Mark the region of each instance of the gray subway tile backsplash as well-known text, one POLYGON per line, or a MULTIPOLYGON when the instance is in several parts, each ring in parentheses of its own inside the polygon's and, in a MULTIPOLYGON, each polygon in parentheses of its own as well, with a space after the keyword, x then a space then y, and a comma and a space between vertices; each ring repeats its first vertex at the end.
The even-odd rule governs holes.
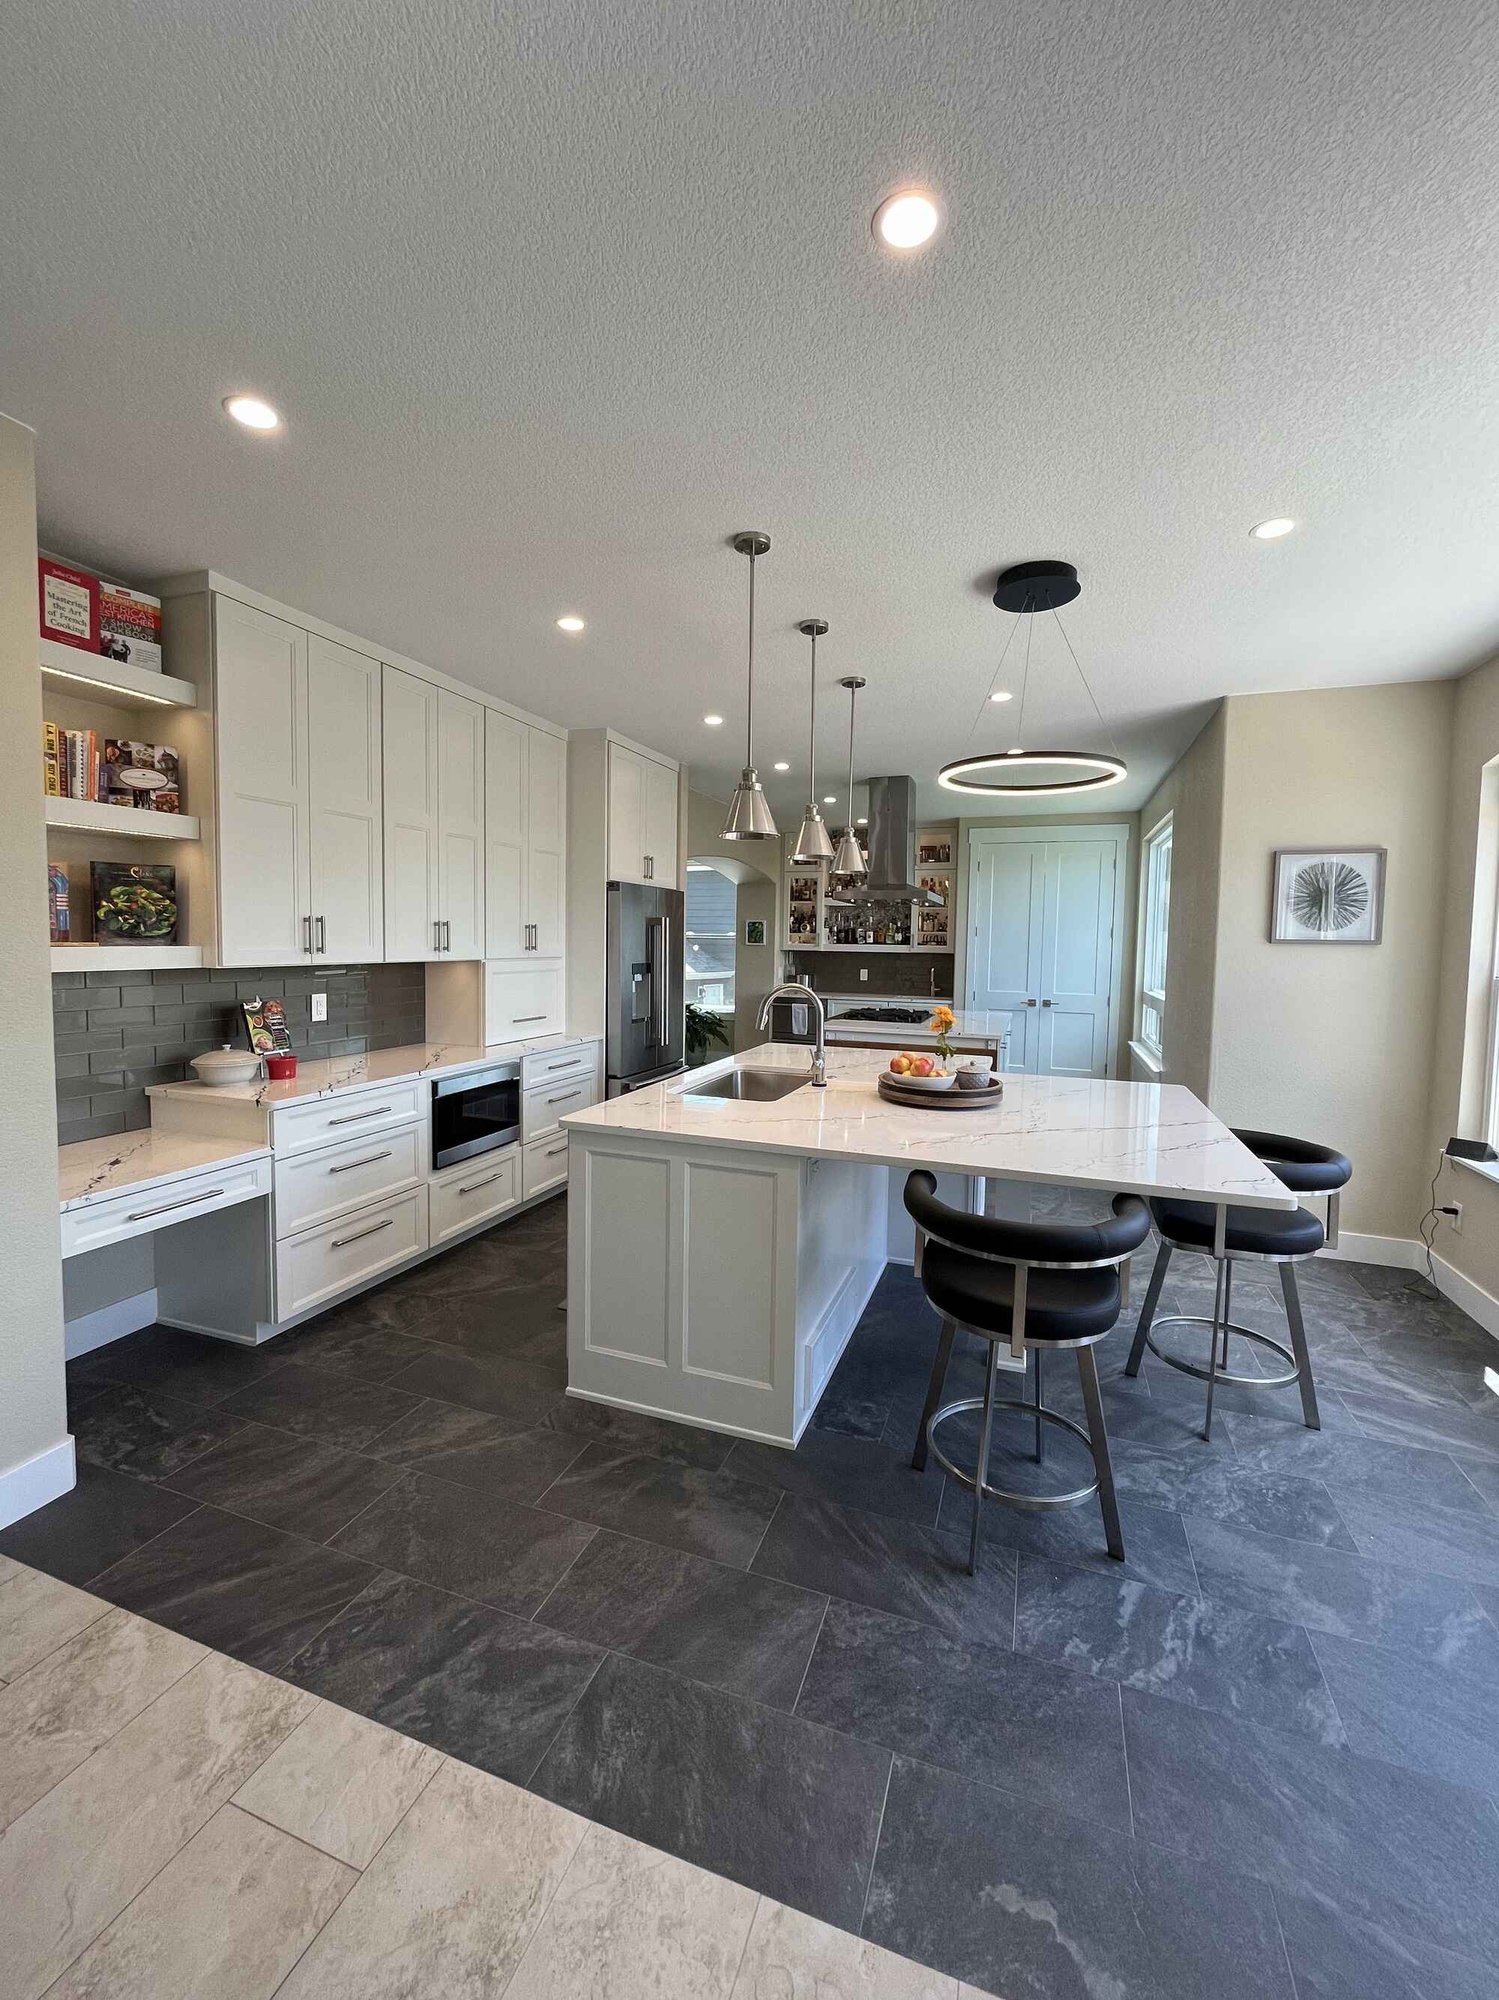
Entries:
POLYGON ((55 974, 53 987, 59 1140, 64 1143, 140 1129, 149 1124, 148 1085, 190 1077, 189 1059, 224 1042, 244 1045, 242 1001, 259 997, 283 1000, 294 1050, 309 1060, 413 1043, 425 1040, 425 970, 415 964, 306 969, 273 968, 155 972, 131 969, 55 974), (311 1022, 311 995, 327 994, 327 1021, 311 1022))

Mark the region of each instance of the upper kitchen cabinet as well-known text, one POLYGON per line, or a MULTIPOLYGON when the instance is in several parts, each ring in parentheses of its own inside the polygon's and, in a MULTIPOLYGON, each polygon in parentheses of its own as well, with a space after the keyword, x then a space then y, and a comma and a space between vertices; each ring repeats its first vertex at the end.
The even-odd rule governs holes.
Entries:
POLYGON ((313 957, 333 956, 346 963, 379 961, 385 957, 382 869, 382 674, 380 662, 319 634, 308 637, 307 726, 309 794, 309 843, 313 957))
POLYGON ((480 957, 482 949, 484 858, 484 711, 481 705, 397 667, 384 668, 385 955, 399 961, 480 957))
POLYGON ((566 740, 492 708, 485 718, 486 838, 486 960, 518 964, 560 960, 564 952, 566 817, 566 740))
POLYGON ((607 746, 607 872, 610 879, 678 887, 678 765, 610 737, 607 746))

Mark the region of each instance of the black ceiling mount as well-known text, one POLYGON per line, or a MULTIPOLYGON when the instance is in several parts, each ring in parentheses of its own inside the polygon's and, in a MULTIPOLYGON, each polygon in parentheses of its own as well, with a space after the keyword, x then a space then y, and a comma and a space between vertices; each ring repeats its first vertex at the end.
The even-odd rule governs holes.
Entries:
POLYGON ((1044 612, 1070 603, 1081 594, 1081 586, 1075 566, 1062 561, 1047 559, 1027 562, 1011 566, 999 574, 993 600, 996 607, 1018 614, 1044 612))

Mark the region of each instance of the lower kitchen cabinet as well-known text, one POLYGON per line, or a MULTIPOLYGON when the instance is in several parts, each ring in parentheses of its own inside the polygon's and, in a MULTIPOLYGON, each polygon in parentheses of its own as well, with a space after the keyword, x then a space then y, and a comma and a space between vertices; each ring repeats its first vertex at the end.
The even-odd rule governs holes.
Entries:
POLYGON ((429 1248, 433 1248, 501 1215, 520 1199, 518 1161, 513 1147, 500 1158, 482 1156, 451 1169, 441 1178, 434 1177, 429 1184, 429 1248))
POLYGON ((412 1188, 427 1177, 430 1143, 426 1122, 396 1129, 362 1134, 316 1152, 278 1158, 275 1170, 276 1233, 278 1238, 296 1234, 385 1197, 412 1188))
POLYGON ((428 1248, 428 1190, 425 1183, 401 1195, 354 1211, 312 1230, 279 1240, 276 1246, 276 1318, 283 1322, 343 1293, 364 1286, 383 1273, 428 1248))
POLYGON ((568 1176, 568 1156, 569 1144, 566 1132, 560 1130, 547 1137, 523 1145, 523 1198, 527 1200, 565 1183, 568 1176))

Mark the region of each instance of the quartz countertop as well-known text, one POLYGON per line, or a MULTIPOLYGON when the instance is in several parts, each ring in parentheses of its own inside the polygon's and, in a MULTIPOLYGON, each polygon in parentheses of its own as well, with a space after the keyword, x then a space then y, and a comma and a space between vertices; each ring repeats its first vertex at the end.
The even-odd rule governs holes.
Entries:
MULTIPOLYGON (((835 1048, 828 1050, 828 1087, 801 1089, 773 1103, 691 1097, 681 1081, 655 1085, 565 1117, 561 1123, 580 1139, 609 1135, 675 1141, 689 1146, 736 1147, 1015 1180, 1283 1209, 1296 1207, 1296 1199, 1191 1092, 1181 1086, 1008 1074, 1000 1102, 980 1112, 905 1107, 881 1100, 874 1086, 885 1061, 877 1052, 835 1048)), ((693 1072, 691 1083, 736 1066, 805 1070, 809 1053, 803 1045, 766 1044, 693 1072)))
POLYGON ((269 1157, 268 1146, 247 1146, 243 1141, 148 1129, 121 1135, 66 1144, 58 1147, 60 1210, 75 1209, 128 1190, 138 1190, 181 1175, 269 1157))
POLYGON ((334 1058, 299 1062, 296 1077, 282 1081, 260 1080, 238 1085, 210 1086, 195 1081, 151 1086, 147 1096, 253 1104, 268 1109, 362 1087, 440 1076, 570 1046, 595 1038, 563 1034, 487 1046, 425 1043, 334 1058))
MULTIPOLYGON (((949 1003, 938 1001, 931 1003, 918 1023, 853 1020, 846 1014, 830 1013, 825 1034, 830 1041, 856 1034, 861 1038, 900 1048, 910 1045, 920 1047, 933 1045, 937 1037, 927 1024, 935 1007, 949 1003)), ((948 1032, 949 1041, 983 1044, 997 1048, 1008 1030, 1008 1016, 1002 1011, 954 1009, 954 1025, 948 1032)), ((895 1001, 883 1003, 855 1002, 855 1006, 879 1004, 917 1006, 924 1003, 895 1001)))

